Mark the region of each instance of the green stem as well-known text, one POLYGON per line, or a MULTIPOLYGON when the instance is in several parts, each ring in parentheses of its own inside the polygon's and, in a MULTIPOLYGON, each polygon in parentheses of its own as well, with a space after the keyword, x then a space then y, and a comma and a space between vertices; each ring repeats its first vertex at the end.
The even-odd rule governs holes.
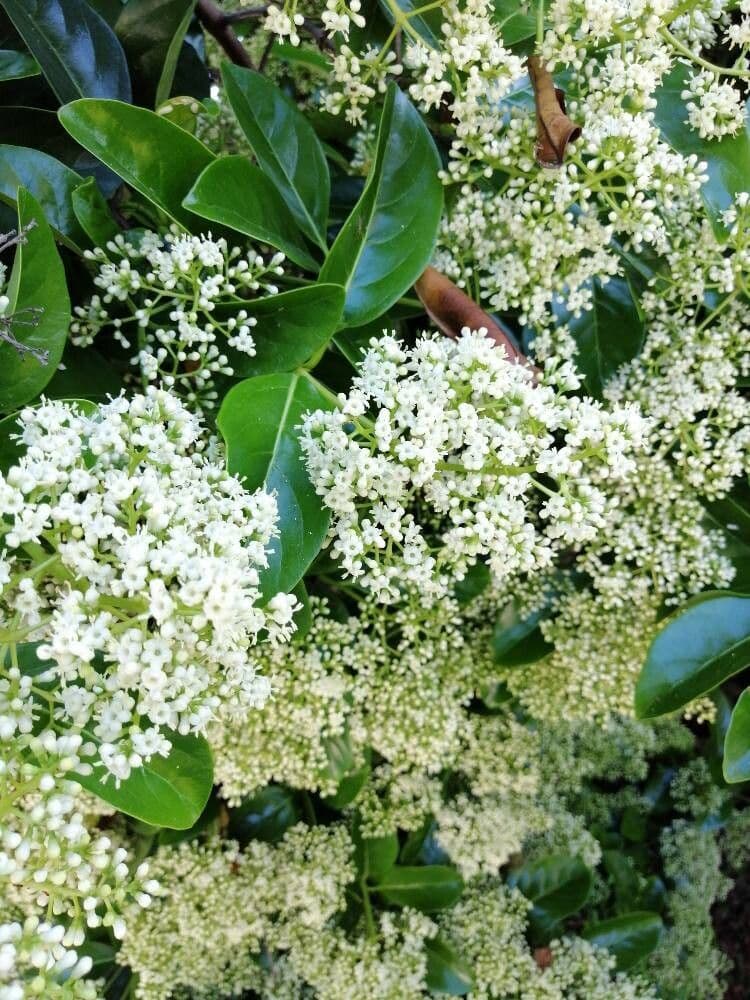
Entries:
POLYGON ((750 72, 742 69, 722 67, 708 61, 695 53, 672 34, 667 28, 663 28, 659 33, 662 38, 682 55, 698 65, 708 70, 717 75, 732 76, 745 79, 750 78, 750 72))

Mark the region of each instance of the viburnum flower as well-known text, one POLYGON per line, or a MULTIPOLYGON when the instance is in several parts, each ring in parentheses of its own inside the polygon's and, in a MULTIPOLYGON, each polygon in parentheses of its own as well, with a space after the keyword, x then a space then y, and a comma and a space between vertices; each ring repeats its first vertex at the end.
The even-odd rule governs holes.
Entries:
POLYGON ((0 1000, 23 1000, 37 996, 45 1000, 97 1000, 99 993, 94 983, 85 981, 83 977, 92 969, 92 959, 88 956, 78 957, 75 951, 69 950, 62 944, 65 933, 63 926, 42 922, 36 917, 29 917, 24 923, 14 922, 0 925, 0 1000))
POLYGON ((411 349, 391 335, 372 341, 348 396, 340 396, 340 410, 308 414, 303 427, 302 443, 312 484, 332 513, 332 554, 381 601, 395 601, 405 589, 416 590, 426 602, 441 599, 478 559, 485 558, 496 581, 549 566, 557 549, 591 540, 605 523, 609 482, 624 479, 634 468, 633 453, 643 444, 646 425, 633 405, 606 409, 591 399, 567 395, 552 383, 555 378, 573 389, 580 383, 570 369, 536 382, 529 367, 510 363, 503 348, 494 345, 485 332, 464 330, 457 341, 425 336, 411 349))
POLYGON ((152 390, 146 395, 116 398, 90 415, 74 404, 50 401, 21 413, 19 443, 26 451, 0 481, 1 626, 4 643, 38 642, 36 685, 48 689, 53 722, 99 743, 91 763, 119 781, 154 755, 170 752, 169 728, 183 734, 201 733, 215 716, 262 705, 269 693, 268 679, 258 676, 252 648, 262 636, 281 642, 292 634, 295 598, 279 593, 269 601, 261 599, 260 576, 276 523, 275 498, 261 490, 252 493, 203 453, 198 419, 167 391, 152 390))

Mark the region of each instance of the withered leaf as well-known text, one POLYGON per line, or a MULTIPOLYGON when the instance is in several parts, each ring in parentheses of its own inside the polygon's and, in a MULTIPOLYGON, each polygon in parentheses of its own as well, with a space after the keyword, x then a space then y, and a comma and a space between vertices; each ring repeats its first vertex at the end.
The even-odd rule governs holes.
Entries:
POLYGON ((538 56, 534 55, 528 58, 528 69, 535 97, 537 129, 537 140, 535 144, 535 157, 538 164, 546 168, 560 167, 563 163, 567 144, 581 136, 581 128, 569 118, 565 112, 564 92, 555 87, 551 74, 538 56))
POLYGON ((474 330, 485 328, 493 340, 504 347, 508 358, 519 363, 528 364, 526 357, 520 352, 506 330, 448 278, 430 265, 415 284, 415 289, 429 317, 443 333, 454 339, 458 338, 463 328, 474 330))

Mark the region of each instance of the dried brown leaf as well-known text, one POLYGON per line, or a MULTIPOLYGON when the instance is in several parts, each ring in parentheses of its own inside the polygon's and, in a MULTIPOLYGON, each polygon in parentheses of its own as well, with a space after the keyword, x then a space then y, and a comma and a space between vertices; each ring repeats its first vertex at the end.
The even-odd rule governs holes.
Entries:
POLYGON ((563 164, 567 145, 581 135, 581 127, 572 121, 565 112, 564 92, 555 86, 551 75, 539 57, 534 55, 528 58, 528 69, 535 96, 537 129, 537 140, 535 146, 535 157, 540 166, 547 168, 559 167, 563 164))
POLYGON ((503 346, 509 359, 524 364, 529 364, 528 360, 517 348, 506 330, 448 278, 433 267, 428 267, 415 284, 415 289, 429 317, 443 333, 454 339, 458 338, 463 328, 474 330, 485 328, 492 339, 498 344, 503 346))

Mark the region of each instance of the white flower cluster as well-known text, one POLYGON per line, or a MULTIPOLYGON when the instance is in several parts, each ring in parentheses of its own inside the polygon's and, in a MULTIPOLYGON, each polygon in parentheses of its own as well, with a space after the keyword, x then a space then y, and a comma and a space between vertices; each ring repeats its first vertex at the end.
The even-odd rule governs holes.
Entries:
POLYGON ((237 247, 229 248, 225 239, 213 239, 211 235, 191 236, 174 227, 163 236, 147 231, 134 241, 119 234, 104 247, 84 254, 98 268, 93 283, 104 292, 93 296, 85 306, 76 306, 71 330, 72 342, 87 347, 103 329, 110 330, 124 348, 137 350, 131 361, 140 369, 142 385, 155 382, 180 393, 194 408, 211 407, 218 397, 211 383, 215 375, 232 376, 231 350, 253 357, 256 351, 252 331, 258 321, 247 312, 248 296, 260 292, 274 295, 278 290, 273 280, 283 273, 284 254, 275 253, 268 262, 258 253, 244 253, 237 247))
POLYGON ((63 943, 65 927, 42 922, 36 917, 30 917, 22 923, 0 924, 0 1000, 30 1000, 36 996, 45 1000, 98 1000, 100 993, 95 984, 83 979, 92 968, 92 959, 88 956, 79 958, 75 951, 67 949, 63 943))
MULTIPOLYGON (((303 426, 302 442, 311 482, 332 513, 332 552, 346 571, 382 601, 396 601, 405 592, 416 590, 425 602, 440 600, 480 557, 485 557, 497 582, 550 566, 555 551, 593 539, 606 522, 608 488, 634 470, 633 454, 644 443, 645 425, 634 407, 603 408, 589 399, 566 395, 550 384, 536 383, 530 368, 509 363, 504 351, 480 332, 465 330, 456 342, 424 336, 410 349, 390 335, 371 342, 349 395, 341 398, 341 410, 309 414, 303 426)), ((578 379, 562 369, 556 379, 577 387, 578 379)))
POLYGON ((129 933, 117 958, 121 964, 130 966, 139 976, 134 996, 148 1000, 165 1000, 188 989, 195 1000, 213 1000, 220 995, 238 996, 245 990, 260 989, 264 976, 259 954, 266 949, 288 949, 297 936, 308 934, 318 940, 330 918, 346 906, 344 890, 354 877, 351 840, 343 826, 308 828, 301 824, 291 828, 277 847, 252 840, 242 852, 234 842, 213 838, 203 845, 185 843, 158 851, 153 866, 165 891, 149 910, 134 909, 129 918, 129 933), (195 947, 210 933, 213 947, 195 947))
POLYGON ((215 777, 230 805, 273 781, 328 795, 334 794, 339 780, 330 767, 330 756, 336 746, 344 742, 352 754, 352 769, 363 765, 369 748, 398 770, 418 768, 433 775, 458 754, 466 724, 465 708, 480 683, 494 674, 485 631, 475 630, 469 619, 460 615, 456 603, 446 598, 428 617, 420 608, 398 609, 394 612, 363 602, 360 615, 338 622, 325 602, 311 599, 312 625, 302 641, 260 651, 261 670, 270 680, 274 695, 260 712, 254 712, 230 724, 218 725, 210 734, 215 763, 215 777))
POLYGON ((733 135, 745 127, 745 109, 740 93, 732 84, 722 81, 712 71, 702 71, 694 74, 689 78, 688 86, 680 95, 686 102, 688 124, 704 138, 720 138, 725 135, 733 135))
MULTIPOLYGON (((202 733, 219 711, 232 712, 263 704, 269 692, 268 680, 257 675, 252 648, 263 631, 274 641, 285 641, 293 629, 294 598, 281 593, 262 605, 258 577, 266 562, 265 550, 275 531, 275 499, 262 491, 250 495, 235 478, 200 454, 200 424, 173 395, 154 389, 147 395, 115 399, 89 416, 70 403, 52 402, 21 412, 19 441, 26 452, 0 481, 2 557, 2 624, 5 642, 39 641, 36 684, 51 703, 52 721, 98 741, 92 762, 119 781, 156 754, 167 754, 171 745, 162 726, 184 733, 202 733)), ((16 697, 1 727, 31 739, 30 710, 16 697)), ((9 683, 28 695, 27 679, 10 675, 9 683)))

